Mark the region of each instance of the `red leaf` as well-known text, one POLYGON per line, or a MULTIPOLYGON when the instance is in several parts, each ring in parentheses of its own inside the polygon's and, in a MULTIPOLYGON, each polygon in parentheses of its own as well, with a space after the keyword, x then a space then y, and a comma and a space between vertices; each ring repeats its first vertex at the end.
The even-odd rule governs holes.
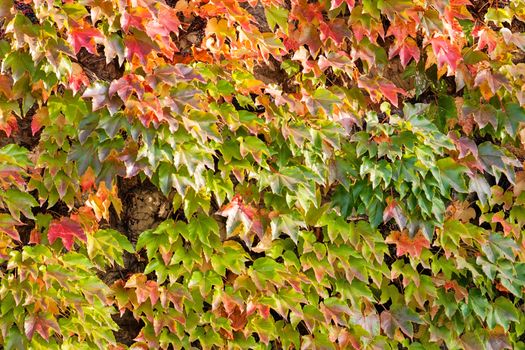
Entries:
POLYGON ((39 334, 47 341, 49 340, 49 329, 52 328, 56 333, 61 334, 60 329, 56 320, 50 317, 47 317, 40 314, 35 315, 31 314, 25 319, 24 326, 25 334, 27 338, 31 340, 33 336, 35 331, 39 334))
POLYGON ((82 189, 82 192, 85 192, 93 187, 94 187, 96 175, 91 167, 88 167, 88 168, 85 173, 81 176, 80 181, 80 185, 82 189))
POLYGON ((398 107, 398 93, 404 95, 406 95, 406 93, 403 89, 396 87, 393 83, 388 81, 382 78, 379 82, 379 89, 383 95, 385 97, 396 107, 398 107))
POLYGON ((59 220, 56 220, 52 222, 49 228, 48 233, 48 239, 51 245, 53 244, 57 238, 61 238, 62 242, 64 246, 68 251, 72 248, 75 237, 83 241, 86 241, 86 236, 80 224, 70 219, 70 218, 63 217, 59 220))
POLYGON ((218 213, 220 215, 228 218, 226 224, 227 234, 230 235, 234 234, 241 222, 246 230, 255 232, 261 239, 264 232, 262 224, 256 209, 243 203, 243 199, 240 195, 236 195, 229 204, 225 205, 218 213))
POLYGON ((130 27, 136 28, 140 30, 145 30, 144 22, 151 20, 152 16, 149 10, 146 8, 138 6, 133 6, 123 12, 121 19, 121 26, 123 30, 127 33, 130 27))
POLYGON ((497 34, 491 29, 487 27, 476 27, 472 32, 473 36, 479 38, 477 46, 478 50, 483 50, 486 46, 489 54, 494 51, 498 43, 499 38, 497 34))
POLYGON ((295 33, 298 34, 298 42, 302 45, 307 45, 311 55, 316 58, 318 52, 322 45, 320 38, 319 33, 316 27, 310 23, 302 23, 299 27, 299 33, 295 33))
POLYGON ((43 107, 39 108, 33 117, 31 123, 31 129, 33 137, 44 125, 45 127, 49 121, 49 115, 47 107, 43 107))
POLYGON ((149 38, 145 34, 140 32, 137 32, 132 35, 126 37, 124 40, 126 47, 126 59, 131 62, 133 60, 133 56, 137 57, 142 65, 146 65, 146 56, 153 50, 159 50, 158 46, 149 38))
POLYGON ((86 23, 80 24, 82 25, 77 24, 72 26, 69 32, 69 41, 73 48, 75 54, 79 54, 78 53, 83 46, 89 53, 93 54, 97 54, 96 45, 95 39, 98 38, 102 39, 103 37, 99 30, 93 27, 86 23))
POLYGON ((437 58, 438 62, 438 68, 441 68, 446 62, 451 70, 455 72, 458 64, 462 59, 460 48, 447 40, 443 38, 439 37, 434 37, 431 41, 432 48, 437 58))
POLYGON ((366 77, 360 77, 358 83, 358 88, 363 88, 369 93, 371 98, 373 102, 377 103, 381 101, 382 96, 386 97, 394 106, 398 107, 398 98, 397 94, 399 93, 406 96, 406 92, 403 89, 396 87, 393 83, 386 79, 382 78, 377 79, 373 79, 366 77))
POLYGON ((393 231, 385 240, 385 242, 391 244, 395 244, 397 249, 397 256, 401 256, 407 253, 412 256, 419 257, 423 248, 430 249, 430 242, 425 238, 421 232, 419 232, 412 238, 409 237, 407 229, 403 231, 393 231))
POLYGON ((177 16, 177 11, 166 5, 162 3, 159 3, 160 9, 159 13, 162 13, 158 18, 158 20, 163 27, 169 32, 173 32, 177 35, 179 34, 179 30, 180 22, 177 16))
POLYGON ((0 232, 2 232, 6 234, 14 240, 20 242, 20 237, 16 227, 17 226, 23 225, 23 224, 15 219, 10 215, 1 213, 3 214, 0 214, 0 232))
POLYGON ((420 51, 418 47, 416 42, 411 38, 407 38, 409 39, 404 40, 401 44, 390 48, 389 53, 389 58, 391 59, 397 55, 399 55, 402 66, 405 68, 412 57, 416 62, 419 62, 420 56, 420 51))
POLYGON ((15 132, 18 128, 18 124, 16 118, 12 113, 8 113, 7 115, 0 113, 0 130, 4 131, 6 134, 9 138, 14 130, 15 132))
POLYGON ((400 229, 404 229, 406 225, 407 220, 402 211, 396 200, 395 200, 390 197, 386 199, 388 204, 384 211, 383 216, 383 220, 386 224, 391 218, 395 219, 396 223, 400 229))
POLYGON ((74 95, 75 94, 83 87, 81 86, 88 86, 90 82, 89 79, 82 68, 79 64, 73 62, 72 65, 72 73, 69 77, 68 80, 69 86, 73 91, 74 95))
POLYGON ((341 44, 345 37, 348 37, 352 34, 347 24, 344 20, 340 19, 336 19, 332 21, 327 23, 326 22, 322 22, 319 27, 321 33, 320 38, 323 42, 329 38, 333 40, 337 45, 341 44))
POLYGON ((355 4, 355 0, 332 0, 331 2, 331 6, 330 10, 336 9, 336 8, 340 7, 343 2, 345 2, 350 10, 351 10, 354 8, 355 4))
POLYGON ((145 90, 142 84, 143 82, 143 78, 137 75, 133 74, 127 74, 117 80, 114 80, 110 85, 108 93, 110 97, 114 97, 113 96, 116 92, 120 98, 125 102, 126 102, 130 95, 135 92, 140 100, 142 100, 145 90))

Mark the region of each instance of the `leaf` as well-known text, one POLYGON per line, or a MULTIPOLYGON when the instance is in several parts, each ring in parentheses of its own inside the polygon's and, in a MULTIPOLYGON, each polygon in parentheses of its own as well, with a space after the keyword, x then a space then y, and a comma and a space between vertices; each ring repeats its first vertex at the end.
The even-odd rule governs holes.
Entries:
POLYGON ((350 11, 354 8, 355 4, 355 0, 331 0, 331 6, 330 10, 333 10, 341 6, 343 2, 347 4, 348 8, 350 11))
POLYGON ((331 113, 334 105, 335 104, 340 101, 338 97, 329 90, 321 87, 318 87, 315 91, 311 98, 306 100, 308 108, 311 114, 316 114, 320 111, 318 110, 322 110, 326 113, 331 113))
POLYGON ((32 120, 31 121, 31 127, 32 135, 34 136, 41 128, 45 126, 50 125, 50 120, 49 116, 48 109, 47 107, 42 107, 37 110, 37 111, 33 116, 32 120))
POLYGON ((394 106, 398 107, 398 94, 406 95, 406 93, 403 89, 396 87, 393 83, 388 80, 384 78, 378 78, 374 79, 362 76, 363 77, 359 77, 358 84, 359 88, 364 88, 370 95, 372 101, 376 103, 380 102, 382 96, 386 97, 394 106))
POLYGON ((450 186, 456 191, 462 193, 468 192, 465 180, 465 176, 467 169, 466 167, 461 165, 456 162, 451 158, 444 158, 437 161, 437 166, 440 171, 445 189, 448 193, 450 186))
POLYGON ((81 98, 92 98, 93 112, 105 106, 107 106, 108 111, 112 114, 116 113, 119 109, 122 104, 122 101, 116 97, 110 97, 108 93, 108 86, 98 81, 91 86, 86 89, 81 98))
POLYGON ((505 118, 505 129, 512 137, 516 137, 519 127, 521 123, 525 123, 525 112, 523 108, 519 105, 515 103, 506 103, 505 106, 505 113, 508 118, 505 118))
POLYGON ((452 43, 444 38, 440 37, 435 37, 430 41, 432 46, 433 51, 437 58, 438 62, 438 68, 444 67, 445 62, 448 66, 452 72, 455 72, 459 63, 462 59, 461 52, 458 46, 452 43))
POLYGON ((14 240, 20 242, 20 237, 16 227, 17 226, 24 225, 18 221, 10 215, 8 214, 0 213, 0 232, 6 234, 14 240))
POLYGON ((419 232, 411 239, 408 234, 408 230, 404 230, 402 231, 391 231, 390 235, 385 239, 385 243, 392 244, 396 244, 397 253, 396 251, 397 256, 401 256, 408 253, 410 256, 419 257, 424 247, 425 248, 430 249, 430 243, 427 238, 425 238, 423 234, 419 232))
MULTIPOLYGON (((223 206, 217 214, 227 217, 226 228, 227 237, 240 234, 244 237, 249 231, 256 233, 262 240, 263 230, 262 223, 257 210, 249 205, 244 204, 242 197, 239 195, 235 195, 228 205, 223 206)), ((251 245, 250 241, 249 245, 251 245)))
POLYGON ((135 74, 127 74, 117 80, 112 81, 110 85, 108 90, 108 94, 110 98, 114 96, 116 92, 120 98, 125 102, 126 102, 131 94, 136 93, 139 100, 142 100, 145 92, 143 85, 143 78, 135 74))
POLYGON ((97 54, 96 45, 96 40, 99 39, 99 40, 103 38, 101 32, 97 29, 91 26, 85 22, 81 22, 80 24, 73 22, 74 23, 71 27, 68 38, 69 42, 73 48, 75 54, 78 54, 81 48, 85 48, 88 52, 94 55, 97 54))
POLYGON ((133 30, 133 35, 127 35, 124 39, 126 60, 133 62, 133 58, 137 57, 142 65, 146 65, 146 57, 154 50, 159 50, 158 45, 149 38, 145 33, 133 30))
POLYGON ((262 156, 264 155, 269 156, 270 154, 269 150, 265 143, 258 138, 253 136, 248 136, 243 138, 239 136, 238 140, 240 144, 240 148, 239 148, 241 156, 244 158, 248 153, 252 155, 254 159, 257 163, 261 164, 263 160, 262 156))
POLYGON ((20 212, 26 217, 30 219, 34 219, 34 216, 31 210, 31 208, 39 206, 34 197, 27 193, 14 189, 9 189, 3 193, 0 192, 0 197, 7 206, 9 211, 13 217, 19 220, 20 218, 20 212))
POLYGON ((117 231, 110 229, 105 229, 103 230, 99 230, 92 235, 87 237, 87 251, 90 258, 92 261, 96 256, 101 255, 113 265, 116 261, 120 266, 124 266, 123 255, 124 250, 130 253, 134 252, 133 247, 126 237, 117 231))
POLYGON ((274 30, 277 24, 281 29, 282 28, 285 34, 288 34, 288 16, 289 12, 286 8, 278 6, 272 6, 266 7, 264 9, 267 21, 270 29, 274 30))
POLYGON ((50 336, 49 331, 50 328, 54 330, 57 334, 61 334, 59 325, 54 318, 48 314, 36 313, 38 314, 34 314, 28 315, 24 322, 24 328, 26 337, 30 340, 33 338, 35 331, 44 339, 48 341, 50 336))
POLYGON ((481 174, 477 174, 470 178, 469 188, 468 191, 470 192, 474 192, 477 194, 480 201, 483 206, 488 205, 488 198, 490 198, 491 194, 490 186, 485 178, 481 174))
POLYGON ((54 243, 56 239, 61 238, 63 245, 68 251, 72 248, 75 238, 77 238, 85 242, 87 239, 83 229, 80 224, 66 217, 62 217, 60 220, 56 220, 52 221, 49 227, 48 232, 48 239, 51 245, 54 243))
POLYGON ((386 310, 382 312, 380 317, 381 321, 381 327, 389 337, 393 338, 394 332, 397 328, 401 329, 403 333, 404 333, 411 338, 414 336, 413 331, 413 323, 423 324, 423 322, 418 314, 414 311, 405 306, 400 307, 402 308, 396 308, 389 311, 386 310))
POLYGON ((16 117, 13 113, 9 112, 6 113, 4 110, 4 106, 1 106, 0 115, 0 130, 5 132, 5 133, 9 138, 13 132, 17 130, 18 130, 18 123, 16 117))
POLYGON ((402 66, 405 67, 407 66, 411 59, 413 59, 418 63, 420 59, 420 51, 418 46, 416 42, 412 38, 408 38, 397 45, 390 47, 389 52, 389 60, 398 55, 399 55, 402 66))
POLYGON ((512 21, 513 16, 510 11, 510 8, 507 7, 503 8, 498 8, 490 7, 485 15, 485 21, 488 22, 493 22, 497 25, 502 26, 504 22, 508 23, 510 25, 512 21))
POLYGON ((505 330, 509 329, 511 322, 519 322, 519 315, 518 311, 514 305, 507 299, 503 297, 498 297, 495 301, 493 305, 494 312, 494 316, 497 323, 501 325, 505 330))
POLYGON ((498 181, 500 176, 503 173, 511 183, 514 183, 515 173, 513 167, 516 166, 520 166, 520 163, 513 157, 506 155, 501 149, 490 142, 485 142, 478 146, 478 150, 479 158, 486 170, 486 171, 495 176, 498 181))

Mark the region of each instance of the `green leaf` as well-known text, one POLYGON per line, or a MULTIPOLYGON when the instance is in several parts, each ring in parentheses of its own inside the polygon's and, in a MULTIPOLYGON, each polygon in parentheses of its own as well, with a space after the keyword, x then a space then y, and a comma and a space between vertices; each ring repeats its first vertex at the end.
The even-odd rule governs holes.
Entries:
POLYGON ((519 318, 519 313, 515 306, 507 299, 503 297, 498 297, 493 304, 494 314, 495 321, 500 325, 506 330, 508 330, 510 326, 511 322, 518 322, 519 318))
POLYGON ((274 30, 276 25, 279 25, 283 29, 284 33, 288 35, 288 17, 289 11, 285 7, 275 6, 271 6, 269 7, 265 7, 264 9, 267 21, 270 29, 274 30))
POLYGON ((31 208, 39 206, 37 202, 34 197, 27 193, 14 189, 9 189, 3 193, 0 193, 0 197, 7 206, 9 211, 13 217, 19 220, 20 218, 20 212, 26 217, 30 219, 34 219, 34 216, 31 210, 31 208))
POLYGON ((109 229, 102 230, 99 230, 92 235, 87 235, 87 251, 90 258, 93 259, 97 256, 101 255, 107 261, 111 264, 115 262, 121 266, 124 266, 123 257, 123 252, 124 250, 130 253, 134 253, 134 248, 128 240, 127 237, 115 230, 109 229))
POLYGON ((463 193, 469 192, 468 191, 465 180, 465 176, 467 171, 466 167, 457 163, 451 158, 445 158, 437 161, 436 163, 442 177, 445 193, 441 193, 445 196, 451 186, 455 191, 463 193))
POLYGON ((494 22, 497 26, 502 26, 504 22, 508 23, 510 25, 512 21, 513 16, 509 7, 502 8, 498 8, 490 7, 485 15, 485 21, 490 22, 490 21, 494 22))
POLYGON ((512 137, 516 137, 520 123, 525 123, 525 110, 519 105, 515 103, 507 103, 505 106, 505 112, 507 117, 505 120, 505 129, 512 137))

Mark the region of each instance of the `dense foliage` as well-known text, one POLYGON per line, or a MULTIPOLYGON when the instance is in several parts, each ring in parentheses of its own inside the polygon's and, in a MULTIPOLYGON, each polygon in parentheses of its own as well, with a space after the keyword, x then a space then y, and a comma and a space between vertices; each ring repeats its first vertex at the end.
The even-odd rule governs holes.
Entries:
POLYGON ((149 348, 312 349, 525 349, 525 173, 522 167, 525 139, 525 1, 409 0, 178 0, 0 0, 0 347, 7 349, 145 349, 149 348), (126 195, 131 180, 146 188, 157 187, 164 195, 150 202, 164 209, 144 227, 134 221, 136 196, 126 195))

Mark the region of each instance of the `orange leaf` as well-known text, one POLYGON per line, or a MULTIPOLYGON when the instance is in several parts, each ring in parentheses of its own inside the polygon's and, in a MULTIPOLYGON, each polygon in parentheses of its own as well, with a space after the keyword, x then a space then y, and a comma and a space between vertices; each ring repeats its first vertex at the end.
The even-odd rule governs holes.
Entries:
POLYGON ((425 238, 421 232, 419 232, 412 238, 409 237, 407 229, 402 231, 392 231, 390 235, 385 239, 385 242, 391 244, 395 244, 397 251, 397 256, 401 256, 407 253, 412 256, 419 257, 424 247, 425 248, 430 249, 430 242, 425 238))

